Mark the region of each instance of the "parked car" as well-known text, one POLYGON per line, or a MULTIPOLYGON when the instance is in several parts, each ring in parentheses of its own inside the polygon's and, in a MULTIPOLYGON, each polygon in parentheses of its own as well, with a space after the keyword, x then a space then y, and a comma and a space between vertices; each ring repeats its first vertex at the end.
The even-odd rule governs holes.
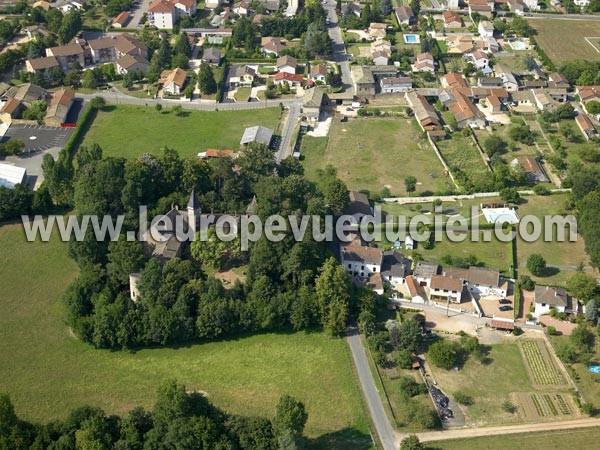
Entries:
POLYGON ((505 299, 500 299, 499 302, 501 304, 510 304, 512 303, 511 300, 504 298, 505 299))
POLYGON ((499 309, 501 311, 509 311, 513 309, 511 306, 500 306, 499 309))

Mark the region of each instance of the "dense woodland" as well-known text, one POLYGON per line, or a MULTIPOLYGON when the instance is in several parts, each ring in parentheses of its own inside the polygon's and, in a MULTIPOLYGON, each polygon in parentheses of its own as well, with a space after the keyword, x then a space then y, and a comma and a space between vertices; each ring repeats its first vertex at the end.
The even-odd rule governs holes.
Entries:
POLYGON ((281 396, 272 420, 255 417, 238 416, 227 414, 215 407, 201 394, 187 391, 185 386, 170 380, 159 387, 154 408, 151 412, 139 407, 132 410, 125 416, 107 415, 102 409, 86 406, 72 410, 65 420, 58 420, 43 424, 31 423, 18 418, 8 395, 0 393, 0 449, 13 450, 30 449, 71 450, 99 450, 103 449, 130 450, 247 450, 293 449, 303 448, 302 435, 308 416, 302 403, 287 395, 281 396))

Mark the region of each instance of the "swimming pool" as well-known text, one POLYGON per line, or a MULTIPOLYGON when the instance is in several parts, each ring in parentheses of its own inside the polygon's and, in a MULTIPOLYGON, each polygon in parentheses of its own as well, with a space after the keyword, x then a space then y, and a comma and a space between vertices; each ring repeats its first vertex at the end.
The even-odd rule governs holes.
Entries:
POLYGON ((420 42, 420 36, 417 34, 405 34, 403 35, 404 41, 405 43, 410 44, 419 44, 420 42))
POLYGON ((526 50, 527 48, 527 44, 522 41, 518 40, 520 41, 515 41, 511 42, 511 47, 515 50, 526 50))
POLYGON ((600 374, 600 366, 594 365, 593 366, 589 366, 589 370, 590 372, 600 374))

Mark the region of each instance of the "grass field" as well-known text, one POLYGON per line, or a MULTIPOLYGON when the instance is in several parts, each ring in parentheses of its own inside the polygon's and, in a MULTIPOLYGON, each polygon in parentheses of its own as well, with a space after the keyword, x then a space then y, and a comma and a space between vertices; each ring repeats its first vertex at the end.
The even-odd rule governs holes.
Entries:
POLYGON ((157 349, 149 349, 131 353, 96 350, 72 337, 62 321, 63 311, 59 298, 67 283, 77 275, 77 267, 67 256, 66 245, 55 240, 48 243, 27 243, 18 225, 0 226, 1 263, 0 281, 4 294, 0 300, 0 392, 5 391, 11 395, 18 414, 27 419, 41 421, 65 417, 71 408, 85 404, 100 406, 111 413, 123 413, 138 405, 149 407, 153 405, 156 388, 164 379, 175 378, 190 388, 206 392, 211 401, 228 412, 273 417, 278 397, 286 392, 305 402, 309 415, 307 430, 314 448, 369 448, 368 426, 363 414, 360 392, 354 376, 348 348, 344 340, 328 339, 322 333, 267 334, 206 344, 157 349))
POLYGON ((133 158, 147 152, 158 154, 164 146, 176 149, 182 157, 192 156, 208 148, 227 149, 238 149, 240 140, 246 127, 261 125, 276 129, 279 121, 280 110, 276 108, 236 111, 185 111, 186 116, 178 117, 166 108, 160 113, 151 107, 116 105, 109 105, 105 111, 100 111, 86 135, 82 145, 97 143, 102 147, 105 156, 133 158))
POLYGON ((573 20, 573 21, 550 19, 536 19, 534 20, 529 20, 529 24, 536 30, 537 34, 535 38, 537 42, 547 54, 554 64, 559 65, 562 61, 579 59, 586 60, 600 60, 600 22, 594 21, 573 20), (584 38, 588 37, 594 46, 590 45, 584 38), (568 39, 564 37, 568 29, 568 39))
POLYGON ((513 423, 518 423, 523 419, 517 414, 511 414, 504 411, 501 406, 504 401, 510 398, 511 393, 518 391, 531 391, 532 387, 517 344, 513 343, 505 343, 491 346, 489 356, 492 360, 490 364, 482 364, 471 357, 460 371, 446 371, 442 369, 432 368, 434 378, 443 390, 452 393, 460 390, 474 399, 474 403, 470 406, 461 406, 466 416, 468 425, 494 425, 513 423))
POLYGON ((429 450, 437 449, 442 450, 492 450, 518 448, 532 450, 562 450, 566 448, 579 449, 591 449, 596 448, 600 439, 600 427, 594 427, 571 430, 530 433, 462 439, 431 442, 425 444, 425 448, 429 450))
POLYGON ((437 142, 438 147, 452 172, 455 167, 462 171, 471 179, 479 177, 485 177, 488 171, 484 162, 475 144, 470 137, 466 137, 459 133, 453 133, 451 138, 437 142))
MULTIPOLYGON (((534 242, 527 242, 519 237, 517 244, 517 251, 519 266, 519 274, 531 275, 525 266, 527 259, 531 254, 538 253, 545 258, 549 266, 559 267, 561 270, 548 270, 548 276, 532 278, 545 284, 552 284, 563 285, 573 275, 574 271, 580 263, 584 263, 586 270, 591 270, 589 263, 589 258, 585 251, 583 239, 578 234, 576 242, 556 242, 556 233, 552 233, 552 240, 546 241, 543 235, 534 242)), ((546 215, 570 213, 564 209, 568 195, 553 195, 547 196, 525 197, 525 203, 521 204, 518 211, 521 217, 530 214, 542 219, 546 215)))
POLYGON ((317 169, 329 164, 337 168, 339 177, 347 184, 350 189, 378 191, 385 187, 389 188, 393 195, 406 195, 404 178, 413 175, 417 180, 417 192, 438 191, 452 187, 450 180, 444 176, 443 167, 430 146, 419 133, 414 122, 401 118, 352 119, 346 123, 333 123, 329 133, 329 138, 305 138, 302 149, 306 171, 310 179, 315 177, 317 169))

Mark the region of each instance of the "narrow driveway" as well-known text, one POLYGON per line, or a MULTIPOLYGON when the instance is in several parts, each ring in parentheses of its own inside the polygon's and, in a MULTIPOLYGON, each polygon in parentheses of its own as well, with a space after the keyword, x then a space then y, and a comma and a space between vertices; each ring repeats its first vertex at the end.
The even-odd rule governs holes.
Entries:
POLYGON ((277 161, 280 161, 292 155, 293 146, 292 140, 296 124, 297 124, 300 117, 301 105, 297 103, 289 104, 289 109, 282 133, 282 140, 276 156, 277 161))
POLYGON ((386 413, 372 375, 368 362, 366 354, 358 333, 357 329, 348 329, 347 334, 347 340, 350 347, 354 362, 358 375, 360 384, 367 402, 368 407, 371 417, 384 450, 398 450, 401 437, 393 428, 386 413))
POLYGON ((336 4, 335 0, 326 0, 323 5, 327 13, 327 16, 330 22, 328 26, 328 32, 332 42, 332 56, 334 61, 339 65, 345 90, 352 89, 352 80, 350 66, 342 32, 339 26, 339 20, 335 10, 336 4))
POLYGON ((151 0, 139 0, 137 8, 133 9, 130 11, 132 15, 131 19, 127 25, 128 28, 135 28, 141 26, 140 22, 143 15, 148 9, 151 2, 151 0))

